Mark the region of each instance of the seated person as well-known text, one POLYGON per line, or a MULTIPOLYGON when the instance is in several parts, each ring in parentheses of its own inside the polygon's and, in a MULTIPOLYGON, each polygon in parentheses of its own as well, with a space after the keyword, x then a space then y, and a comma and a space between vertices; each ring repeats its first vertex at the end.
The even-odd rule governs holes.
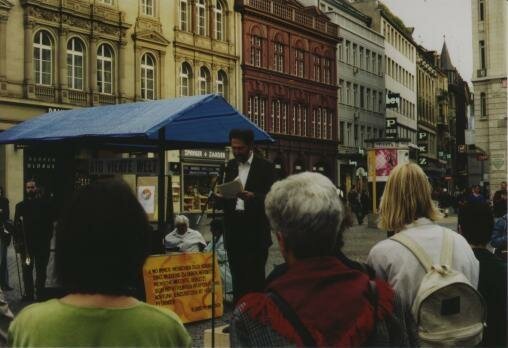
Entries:
POLYGON ((386 282, 379 280, 371 282, 365 273, 347 267, 337 257, 336 246, 342 244, 336 240, 342 240, 341 228, 345 213, 345 209, 333 183, 321 174, 307 172, 291 176, 273 185, 265 200, 265 209, 272 228, 277 237, 280 250, 287 264, 288 270, 268 283, 263 293, 250 293, 239 300, 233 314, 230 330, 231 346, 290 346, 321 347, 382 346, 406 346, 414 344, 409 336, 403 309, 398 303, 393 291, 386 282))
POLYGON ((472 203, 467 203, 460 211, 458 219, 459 230, 471 246, 475 255, 479 262, 480 266, 478 290, 485 300, 487 307, 487 325, 483 333, 483 340, 481 346, 490 347, 507 347, 507 266, 505 262, 490 252, 487 247, 494 222, 493 214, 488 204, 474 202, 472 203))
POLYGON ((164 238, 164 245, 167 251, 190 252, 197 252, 201 251, 206 247, 206 243, 201 233, 195 230, 189 228, 189 221, 187 217, 183 215, 178 215, 175 219, 175 229, 164 238))
MULTIPOLYGON (((232 286, 232 278, 229 267, 226 250, 225 250, 223 238, 223 222, 220 220, 213 220, 210 224, 210 229, 213 235, 216 254, 216 257, 219 265, 222 283, 223 290, 225 294, 224 299, 228 301, 232 301, 232 297, 231 295, 233 291, 232 286)), ((210 241, 204 250, 208 252, 212 252, 212 244, 210 241)))

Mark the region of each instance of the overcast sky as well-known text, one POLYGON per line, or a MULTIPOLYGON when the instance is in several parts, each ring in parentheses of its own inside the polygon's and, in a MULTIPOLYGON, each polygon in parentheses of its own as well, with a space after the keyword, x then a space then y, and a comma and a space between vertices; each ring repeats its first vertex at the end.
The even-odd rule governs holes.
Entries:
POLYGON ((419 44, 430 50, 437 50, 440 54, 443 44, 443 35, 445 35, 447 45, 453 65, 458 69, 460 74, 466 81, 470 82, 472 73, 472 44, 471 11, 471 0, 381 0, 384 4, 388 6, 393 13, 403 20, 407 27, 416 27, 413 36, 414 40, 419 44))

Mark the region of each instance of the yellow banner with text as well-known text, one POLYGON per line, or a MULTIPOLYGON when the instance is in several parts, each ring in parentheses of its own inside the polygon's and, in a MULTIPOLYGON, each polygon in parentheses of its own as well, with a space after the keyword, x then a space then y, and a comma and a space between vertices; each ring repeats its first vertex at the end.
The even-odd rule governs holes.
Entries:
MULTIPOLYGON (((148 257, 143 268, 143 274, 147 303, 167 308, 175 312, 181 319, 185 323, 212 318, 212 252, 206 253, 197 252, 195 253, 173 253, 165 255, 154 255, 148 257)), ((215 261, 215 317, 223 316, 223 302, 221 278, 216 258, 215 261)))

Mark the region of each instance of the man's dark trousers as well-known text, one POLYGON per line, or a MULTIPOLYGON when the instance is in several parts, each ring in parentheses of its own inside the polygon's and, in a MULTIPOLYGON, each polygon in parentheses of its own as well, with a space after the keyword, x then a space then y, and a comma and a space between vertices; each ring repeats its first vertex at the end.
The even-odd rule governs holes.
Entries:
POLYGON ((22 252, 22 262, 23 280, 26 296, 32 298, 34 295, 34 288, 33 271, 35 267, 35 293, 38 299, 44 299, 45 293, 45 287, 47 276, 47 267, 49 262, 50 250, 49 241, 46 245, 37 248, 29 253, 30 260, 30 264, 27 265, 26 260, 26 255, 22 252))

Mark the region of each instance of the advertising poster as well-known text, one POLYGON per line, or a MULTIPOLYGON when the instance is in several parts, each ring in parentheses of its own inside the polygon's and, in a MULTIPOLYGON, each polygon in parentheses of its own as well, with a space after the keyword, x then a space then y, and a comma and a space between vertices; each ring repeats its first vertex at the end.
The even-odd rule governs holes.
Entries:
POLYGON ((376 177, 377 181, 387 181, 388 177, 392 170, 397 164, 397 149, 375 149, 376 157, 376 177))
POLYGON ((155 210, 155 186, 138 186, 138 200, 144 209, 147 214, 154 214, 155 210))
MULTIPOLYGON (((173 311, 179 316, 183 323, 187 323, 212 318, 212 252, 197 252, 195 253, 177 253, 151 256, 147 259, 143 268, 143 274, 147 303, 158 306, 167 308, 173 311)), ((215 313, 217 318, 223 315, 223 303, 221 277, 217 261, 215 258, 215 313)))

